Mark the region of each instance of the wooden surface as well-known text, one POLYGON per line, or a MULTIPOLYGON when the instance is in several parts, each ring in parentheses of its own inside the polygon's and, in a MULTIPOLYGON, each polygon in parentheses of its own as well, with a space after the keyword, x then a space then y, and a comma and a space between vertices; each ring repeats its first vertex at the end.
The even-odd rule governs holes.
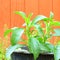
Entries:
POLYGON ((60 0, 0 0, 0 37, 3 37, 4 29, 4 25, 8 24, 7 25, 9 28, 12 27, 16 26, 15 27, 17 26, 22 27, 21 25, 24 23, 23 19, 19 16, 14 13, 14 11, 23 11, 27 13, 25 14, 28 14, 32 12, 34 13, 33 18, 37 15, 39 14, 43 14, 44 15, 49 16, 50 11, 53 11, 55 15, 55 19, 59 21, 60 19, 60 0))

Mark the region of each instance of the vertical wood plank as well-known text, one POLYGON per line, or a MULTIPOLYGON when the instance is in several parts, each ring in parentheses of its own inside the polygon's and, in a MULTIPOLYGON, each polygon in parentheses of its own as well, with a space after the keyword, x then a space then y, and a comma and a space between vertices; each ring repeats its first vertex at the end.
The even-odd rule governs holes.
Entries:
POLYGON ((11 27, 17 26, 15 27, 19 26, 20 28, 21 26, 23 23, 23 22, 22 18, 14 13, 16 11, 24 11, 24 0, 11 0, 11 27))
POLYGON ((0 36, 3 36, 4 30, 4 24, 7 24, 8 27, 10 27, 10 0, 7 0, 3 1, 5 0, 0 0, 0 33, 1 31, 0 36))
POLYGON ((9 40, 5 40, 4 37, 4 31, 7 27, 7 25, 9 29, 10 27, 10 0, 0 0, 0 36, 2 39, 3 44, 4 42, 4 47, 5 47, 9 46, 7 45, 10 44, 9 40), (4 26, 5 24, 5 28, 4 26))
POLYGON ((16 6, 17 8, 16 1, 17 0, 11 0, 11 27, 15 26, 16 17, 14 12, 17 10, 16 6))
POLYGON ((3 27, 2 24, 3 24, 2 21, 2 14, 1 16, 2 12, 2 7, 1 6, 2 6, 1 2, 3 1, 1 0, 0 0, 0 38, 3 33, 2 32, 3 29, 1 28, 3 27))
MULTIPOLYGON (((17 0, 17 11, 23 11, 24 13, 25 9, 24 2, 26 1, 22 0, 17 0)), ((17 22, 18 22, 17 26, 22 27, 22 25, 24 22, 23 18, 20 16, 16 15, 17 17, 17 22)))
POLYGON ((38 0, 25 0, 25 10, 26 14, 33 13, 33 19, 38 13, 38 0))
POLYGON ((52 2, 53 4, 52 0, 39 0, 39 13, 44 15, 49 16, 50 11, 52 11, 52 2))
POLYGON ((55 19, 59 21, 60 19, 60 0, 53 0, 53 10, 55 15, 55 19))

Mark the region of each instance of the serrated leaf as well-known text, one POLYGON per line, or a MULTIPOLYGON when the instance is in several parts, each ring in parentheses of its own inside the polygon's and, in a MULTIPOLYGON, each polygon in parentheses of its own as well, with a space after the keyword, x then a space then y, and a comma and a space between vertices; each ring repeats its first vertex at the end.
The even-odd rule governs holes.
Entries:
POLYGON ((17 28, 13 30, 15 31, 12 32, 11 39, 11 44, 14 45, 18 43, 24 31, 25 30, 21 28, 17 28))
POLYGON ((18 48, 22 47, 22 45, 17 45, 19 44, 12 46, 10 46, 6 51, 6 58, 8 59, 9 58, 10 59, 12 53, 18 48))
POLYGON ((54 29, 54 32, 56 32, 52 35, 55 36, 60 36, 60 29, 54 29))
POLYGON ((54 16, 53 12, 50 12, 50 18, 53 18, 54 16))
POLYGON ((57 45, 54 50, 54 59, 56 60, 60 60, 60 45, 57 45))
POLYGON ((36 60, 39 54, 40 54, 40 50, 39 41, 35 38, 31 38, 29 41, 29 50, 32 54, 33 52, 34 58, 34 60, 36 60))
POLYGON ((32 21, 32 24, 34 24, 41 20, 45 19, 46 17, 47 16, 40 15, 36 16, 32 21))

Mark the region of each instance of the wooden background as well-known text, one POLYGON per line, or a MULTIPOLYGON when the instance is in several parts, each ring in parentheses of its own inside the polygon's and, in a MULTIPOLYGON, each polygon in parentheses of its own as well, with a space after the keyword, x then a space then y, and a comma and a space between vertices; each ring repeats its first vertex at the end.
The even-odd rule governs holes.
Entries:
POLYGON ((49 16, 50 11, 53 11, 55 15, 55 19, 57 19, 59 21, 60 20, 60 0, 0 0, 0 37, 3 37, 3 35, 5 28, 7 28, 7 26, 10 28, 10 27, 17 26, 21 27, 21 26, 24 22, 22 18, 14 13, 14 11, 23 11, 26 12, 26 14, 32 13, 31 12, 33 12, 34 14, 33 17, 35 17, 36 15, 38 15, 38 14, 42 14, 47 16, 49 16), (8 25, 6 26, 6 25, 8 25))

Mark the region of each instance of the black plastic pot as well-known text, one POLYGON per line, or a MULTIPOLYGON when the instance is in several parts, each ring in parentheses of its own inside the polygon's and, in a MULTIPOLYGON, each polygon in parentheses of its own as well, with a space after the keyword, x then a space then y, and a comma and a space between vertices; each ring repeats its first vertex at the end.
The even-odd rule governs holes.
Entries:
MULTIPOLYGON (((11 60, 34 60, 33 55, 34 54, 30 54, 19 52, 13 52, 11 56, 11 60)), ((36 59, 39 60, 54 60, 54 55, 52 54, 40 54, 38 58, 36 59)))

